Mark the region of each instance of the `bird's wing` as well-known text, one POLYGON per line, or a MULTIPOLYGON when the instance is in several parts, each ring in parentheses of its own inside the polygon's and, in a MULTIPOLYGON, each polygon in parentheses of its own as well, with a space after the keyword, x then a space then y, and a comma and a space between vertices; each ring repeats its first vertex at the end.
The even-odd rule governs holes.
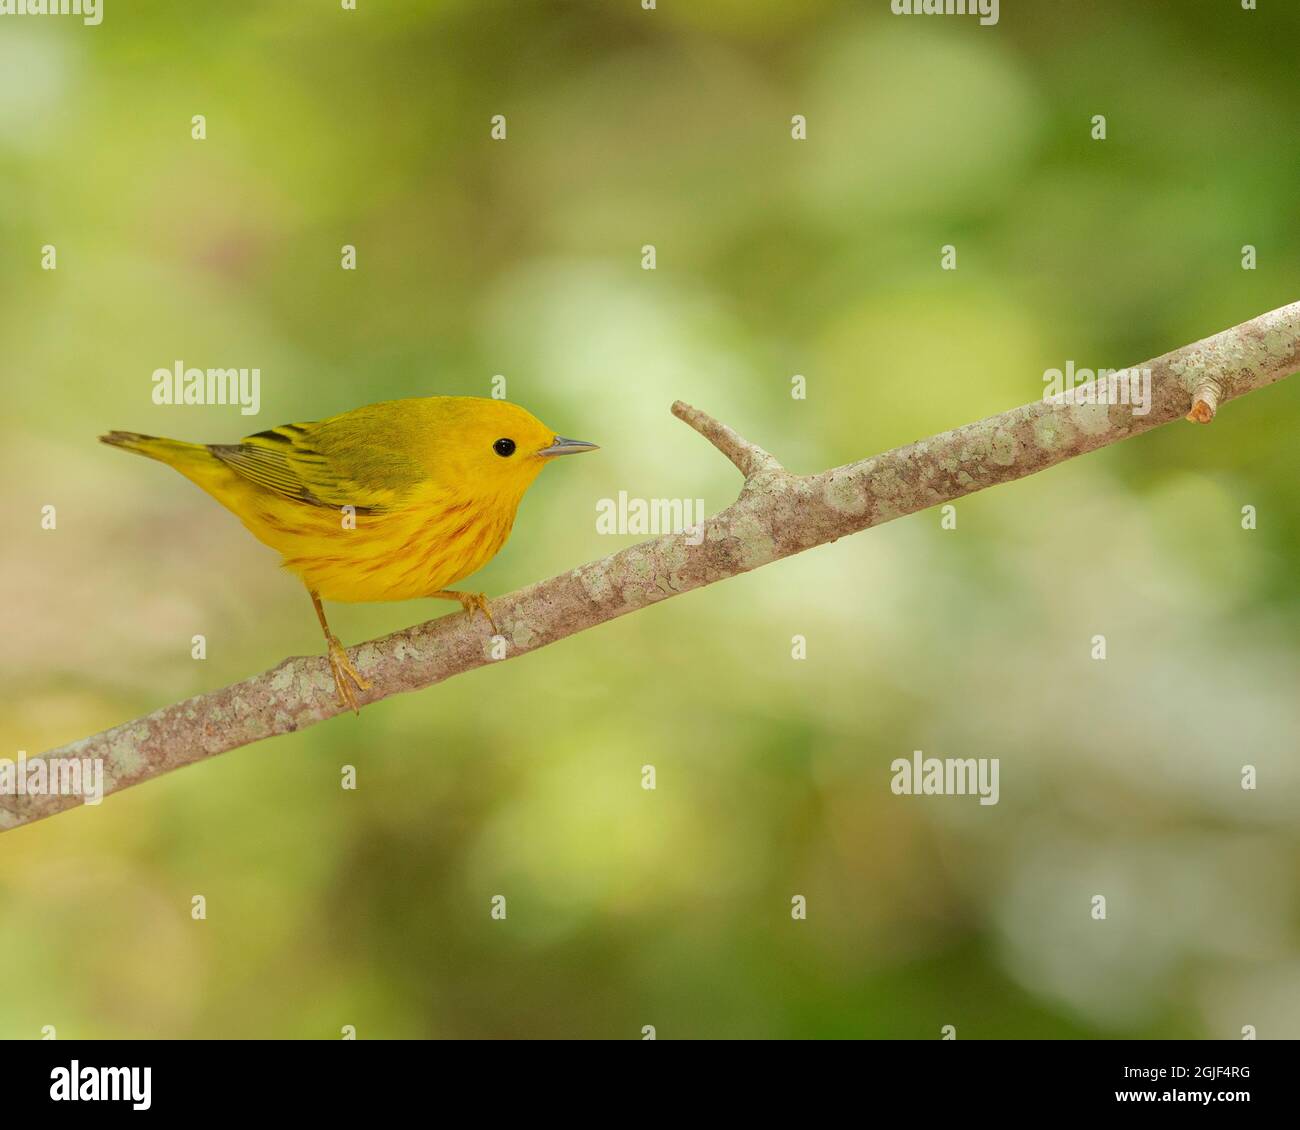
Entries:
POLYGON ((312 505, 331 507, 353 506, 359 512, 377 512, 393 508, 427 477, 424 467, 398 443, 401 429, 394 429, 383 420, 356 412, 319 422, 283 425, 245 438, 237 445, 208 445, 213 455, 250 482, 290 499, 312 505))

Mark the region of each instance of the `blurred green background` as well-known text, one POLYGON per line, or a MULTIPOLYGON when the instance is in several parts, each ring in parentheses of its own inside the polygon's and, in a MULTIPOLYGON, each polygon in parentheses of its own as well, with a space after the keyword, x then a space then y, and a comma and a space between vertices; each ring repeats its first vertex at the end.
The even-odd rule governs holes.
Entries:
MULTIPOLYGON (((526 499, 509 546, 467 586, 501 594, 636 541, 595 533, 596 500, 628 494, 730 503, 736 472, 667 411, 678 396, 715 413, 804 472, 851 460, 1038 398, 1047 367, 1130 365, 1299 298, 1297 7, 1219 2, 1002 4, 1001 21, 890 16, 888 3, 764 0, 567 3, 186 3, 107 0, 104 22, 0 16, 0 336, 5 702, 0 757, 43 750, 323 647, 303 588, 225 512, 173 472, 95 444, 112 427, 213 442, 395 396, 491 393, 492 378, 559 432, 599 441, 601 454, 548 471, 526 499), (152 405, 150 373, 179 359, 196 366, 260 366, 263 411, 152 405), (491 115, 507 115, 507 141, 489 139, 491 115), (339 269, 342 245, 357 246, 359 270, 339 269), (791 115, 807 115, 808 140, 790 139, 791 115), (57 505, 58 530, 40 530, 42 505, 57 505), (1092 115, 1107 115, 1108 140, 1090 139, 1092 115), (58 270, 40 270, 42 245, 57 246, 58 270)), ((322 1037, 596 1037, 910 1037, 1154 1037, 1300 1037, 1298 380, 1235 401, 1208 429, 1179 424, 960 503, 955 532, 930 511, 621 619, 534 655, 220 758, 0 838, 0 1036, 322 1037), (891 795, 889 762, 912 752, 1001 759, 1001 803, 891 795), (341 765, 358 766, 358 791, 340 789, 341 765), (792 895, 808 897, 808 921, 791 921, 792 895), (508 896, 507 921, 489 918, 492 895, 508 896), (1090 659, 1092 635, 1107 635, 1109 659, 1090 659), (1258 767, 1258 791, 1239 787, 1244 763, 1258 767)), ((330 608, 333 627, 349 644, 450 611, 442 602, 330 608)))

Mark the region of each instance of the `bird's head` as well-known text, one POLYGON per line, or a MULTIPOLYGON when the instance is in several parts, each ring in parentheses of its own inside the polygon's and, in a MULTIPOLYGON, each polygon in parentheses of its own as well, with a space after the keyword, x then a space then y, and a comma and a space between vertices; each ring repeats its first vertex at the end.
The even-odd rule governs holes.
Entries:
POLYGON ((440 397, 440 410, 447 418, 430 431, 438 438, 435 460, 441 474, 448 472, 458 481, 469 485, 474 493, 520 498, 546 464, 560 456, 598 449, 596 444, 559 436, 525 409, 504 401, 484 398, 440 397))

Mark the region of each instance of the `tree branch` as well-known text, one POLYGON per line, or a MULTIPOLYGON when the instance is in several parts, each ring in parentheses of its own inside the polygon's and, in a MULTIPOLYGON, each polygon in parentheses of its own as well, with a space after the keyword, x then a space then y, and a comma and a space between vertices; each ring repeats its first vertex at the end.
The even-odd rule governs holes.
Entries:
POLYGON ((685 422, 706 439, 732 462, 747 480, 761 474, 785 474, 784 468, 774 457, 761 448, 740 436, 732 429, 699 410, 681 401, 675 401, 671 410, 675 416, 685 422))
MULTIPOLYGON (((1151 371, 1151 411, 1139 417, 1125 404, 1096 405, 1042 400, 852 464, 801 477, 786 471, 774 457, 703 412, 677 401, 672 411, 720 450, 746 477, 737 501, 690 532, 660 536, 498 599, 491 606, 505 644, 504 658, 514 658, 661 600, 746 572, 821 544, 1046 468, 1185 416, 1207 422, 1221 404, 1288 376, 1300 367, 1300 303, 1295 303, 1138 366, 1151 371)), ((326 659, 300 656, 240 683, 157 710, 149 715, 45 753, 42 758, 102 758, 105 792, 114 792, 260 739, 302 729, 341 712, 326 659)), ((493 662, 493 640, 480 619, 454 613, 349 649, 353 662, 374 686, 357 697, 363 704, 423 688, 493 662)), ((0 795, 0 830, 17 827, 81 804, 81 797, 62 795, 0 795)))

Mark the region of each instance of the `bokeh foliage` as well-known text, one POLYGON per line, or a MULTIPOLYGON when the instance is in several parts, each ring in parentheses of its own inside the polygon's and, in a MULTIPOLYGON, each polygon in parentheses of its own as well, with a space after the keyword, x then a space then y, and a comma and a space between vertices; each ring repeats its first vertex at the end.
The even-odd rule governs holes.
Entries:
MULTIPOLYGON (((113 426, 212 442, 398 395, 489 394, 491 376, 560 432, 602 442, 600 455, 550 468, 525 502, 511 545, 472 584, 498 594, 626 545, 595 533, 595 500, 629 494, 731 501, 735 471, 666 411, 676 397, 698 403, 804 471, 860 457, 1036 398, 1046 367, 1131 364, 1298 298, 1296 6, 1173 2, 1003 3, 1000 24, 889 16, 887 1, 514 2, 186 4, 108 0, 104 22, 0 18, 0 336, 5 700, 0 757, 41 750, 322 647, 307 597, 237 523, 175 474, 95 444, 113 426), (261 367, 263 412, 152 406, 149 375, 174 362, 261 367), (339 270, 342 244, 357 245, 360 270, 339 270), (937 269, 945 243, 958 246, 959 270, 937 269), (488 140, 495 113, 508 116, 508 141, 488 140), (58 505, 58 531, 38 529, 45 503, 58 505), (58 246, 58 271, 38 269, 45 243, 58 246), (791 374, 808 377, 808 400, 790 400, 791 374), (189 658, 192 634, 208 637, 208 660, 189 658), (808 116, 808 141, 788 135, 794 113, 808 116), (1095 113, 1108 116, 1108 140, 1089 139, 1095 113)), ((1209 429, 1178 425, 961 503, 955 533, 928 512, 626 618, 536 654, 255 747, 0 839, 0 949, 25 971, 0 993, 0 1036, 298 1036, 591 1036, 894 1036, 1156 1036, 1300 1036, 1297 706, 1300 381, 1233 402, 1209 429), (912 752, 1002 758, 1001 804, 891 796, 888 765, 912 752), (1109 895, 1106 923, 1088 917, 1093 893, 1109 895), (358 766, 358 792, 338 788, 342 764, 358 766), (495 893, 509 896, 508 922, 488 919, 495 893), (808 896, 809 921, 790 921, 793 893, 808 896), (207 896, 209 920, 190 921, 191 895, 207 896), (1093 634, 1108 636, 1110 659, 1088 658, 1093 634), (1244 763, 1259 767, 1258 791, 1238 787, 1244 763), (1258 507, 1259 530, 1240 529, 1242 505, 1258 507), (808 660, 790 659, 792 635, 808 637, 808 660)), ((331 609, 336 632, 354 642, 449 610, 427 603, 331 609)))

